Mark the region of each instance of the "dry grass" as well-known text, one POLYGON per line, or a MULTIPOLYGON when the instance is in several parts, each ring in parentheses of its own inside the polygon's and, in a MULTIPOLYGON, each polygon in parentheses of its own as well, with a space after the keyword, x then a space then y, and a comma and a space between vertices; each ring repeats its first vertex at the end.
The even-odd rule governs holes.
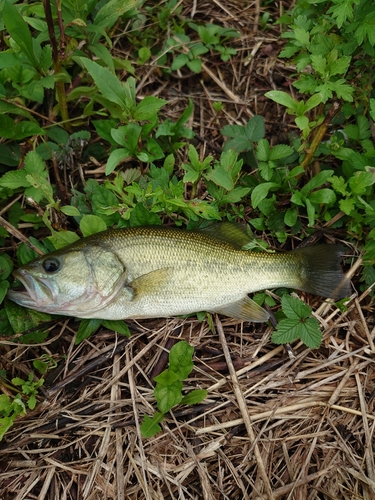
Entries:
MULTIPOLYGON (((53 328, 48 341, 41 345, 24 345, 3 341, 0 347, 0 365, 11 376, 26 376, 32 368, 32 360, 46 352, 58 362, 58 368, 48 376, 36 409, 17 421, 1 444, 0 467, 0 500, 10 500, 197 499, 277 499, 300 500, 375 499, 374 437, 375 419, 374 406, 375 384, 373 367, 375 326, 372 305, 367 291, 360 296, 354 293, 345 313, 315 297, 308 297, 325 334, 321 349, 311 350, 297 343, 288 350, 271 344, 271 327, 215 318, 214 331, 196 319, 129 322, 132 338, 124 339, 104 330, 79 345, 74 344, 76 322, 64 321, 53 328), (162 423, 163 431, 152 439, 141 439, 139 426, 143 416, 154 412, 153 377, 165 367, 167 351, 176 339, 185 339, 195 347, 195 368, 187 387, 208 389, 208 398, 198 406, 178 409, 162 423)), ((279 43, 277 30, 262 32, 253 30, 260 13, 259 3, 240 0, 213 0, 209 2, 186 2, 185 13, 198 19, 237 28, 243 36, 235 42, 239 53, 227 64, 206 60, 203 78, 181 73, 165 81, 152 66, 142 68, 138 85, 139 95, 154 94, 169 100, 168 113, 178 116, 190 96, 195 104, 194 128, 203 139, 201 154, 209 154, 221 147, 219 129, 227 123, 244 123, 254 114, 265 116, 269 138, 280 143, 292 127, 280 109, 263 97, 264 92, 287 84, 290 70, 277 59, 279 43), (216 117, 211 103, 216 100, 225 103, 225 110, 216 117)), ((100 177, 104 169, 90 163, 82 175, 100 177)), ((354 259, 349 273, 354 279, 361 261, 354 259)))

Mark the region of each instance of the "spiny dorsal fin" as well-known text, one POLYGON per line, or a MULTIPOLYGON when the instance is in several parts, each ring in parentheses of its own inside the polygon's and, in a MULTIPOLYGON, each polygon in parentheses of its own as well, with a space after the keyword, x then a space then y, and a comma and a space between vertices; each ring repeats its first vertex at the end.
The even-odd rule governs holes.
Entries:
POLYGON ((199 230, 215 238, 226 242, 239 249, 241 249, 245 246, 249 244, 254 238, 250 233, 245 224, 244 225, 232 222, 220 222, 199 230))

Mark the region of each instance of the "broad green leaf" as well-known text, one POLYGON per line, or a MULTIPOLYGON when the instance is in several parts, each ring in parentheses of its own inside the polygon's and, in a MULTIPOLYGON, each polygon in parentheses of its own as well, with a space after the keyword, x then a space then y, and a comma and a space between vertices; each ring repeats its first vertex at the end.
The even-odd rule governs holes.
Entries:
POLYGON ((228 191, 230 191, 234 188, 234 184, 231 176, 229 172, 224 169, 225 168, 216 167, 205 174, 205 177, 213 182, 218 185, 221 186, 228 191))
POLYGON ((160 225, 162 222, 159 216, 155 213, 150 211, 141 203, 137 203, 131 212, 129 220, 131 227, 141 226, 148 225, 160 225))
POLYGON ((107 161, 105 172, 105 175, 110 175, 115 169, 119 163, 127 158, 131 157, 131 155, 128 149, 123 148, 119 148, 111 152, 111 153, 107 161))
POLYGON ((102 320, 101 322, 102 326, 118 333, 127 337, 130 337, 131 334, 129 328, 123 320, 102 320))
POLYGON ((140 121, 145 120, 152 120, 157 114, 161 107, 162 107, 168 103, 168 101, 152 96, 147 96, 137 105, 134 117, 135 119, 140 121))
POLYGON ((299 129, 302 130, 306 129, 308 127, 309 123, 309 119, 305 116, 298 116, 295 118, 295 122, 299 129))
POLYGON ((60 208, 61 212, 68 216, 71 216, 78 217, 81 215, 79 210, 75 207, 73 206, 67 205, 60 208))
POLYGON ((82 63, 87 69, 102 95, 110 101, 119 105, 124 111, 127 109, 124 89, 121 83, 116 76, 107 69, 92 61, 86 58, 82 57, 80 59, 82 63))
POLYGON ((10 257, 6 254, 2 255, 0 255, 0 285, 2 280, 6 280, 11 273, 12 271, 12 261, 7 258, 10 257))
POLYGON ((258 143, 256 150, 256 156, 259 161, 267 162, 269 160, 270 150, 271 150, 269 142, 267 139, 261 139, 258 143))
POLYGON ((194 60, 189 60, 186 64, 190 70, 197 74, 201 73, 202 69, 202 60, 200 59, 192 59, 194 60))
POLYGON ((308 195, 308 199, 309 199, 311 203, 330 205, 336 202, 336 196, 333 190, 328 188, 324 188, 316 191, 308 195))
POLYGON ((171 70, 174 71, 176 71, 186 65, 189 60, 189 58, 187 54, 179 54, 173 61, 171 66, 171 70))
POLYGON ((80 239, 78 235, 74 232, 70 231, 55 231, 48 239, 54 246, 56 250, 60 249, 77 241, 80 239))
POLYGON ((86 237, 99 232, 104 231, 108 228, 106 224, 101 217, 94 215, 89 215, 84 215, 80 222, 80 228, 84 237, 86 237))
POLYGON ((182 393, 181 393, 183 385, 181 381, 178 380, 167 386, 157 384, 154 391, 155 398, 156 398, 159 410, 163 413, 165 413, 181 402, 182 398, 182 393))
POLYGON ((305 112, 310 110, 314 108, 319 105, 322 101, 322 96, 319 94, 314 94, 314 95, 310 97, 307 101, 304 106, 305 112))
POLYGON ((169 369, 167 369, 155 377, 154 376, 154 381, 161 385, 162 386, 169 386, 180 379, 178 374, 169 369))
POLYGON ((5 280, 1 280, 3 281, 0 281, 0 303, 2 303, 7 293, 9 286, 9 282, 5 280))
POLYGON ((236 188, 230 191, 222 197, 222 203, 237 203, 239 202, 250 192, 251 188, 246 188, 236 187, 236 188))
POLYGON ((299 299, 288 295, 284 295, 281 300, 282 306, 283 311, 288 318, 293 319, 300 319, 306 318, 310 316, 312 311, 310 307, 299 299))
POLYGON ((353 193, 353 194, 362 195, 366 192, 367 188, 375 183, 375 175, 370 172, 355 172, 353 176, 349 180, 349 185, 353 193))
POLYGON ((98 12, 95 17, 94 23, 97 25, 101 25, 106 28, 110 27, 122 16, 127 12, 134 8, 141 3, 139 0, 111 0, 103 4, 99 3, 99 5, 103 5, 98 12))
POLYGON ((264 138, 265 132, 265 127, 264 118, 260 116, 256 115, 254 115, 245 126, 246 134, 249 140, 253 142, 257 142, 264 138))
POLYGON ((0 186, 11 189, 17 189, 23 187, 29 187, 30 185, 26 178, 26 172, 23 168, 23 170, 16 170, 10 171, 4 174, 0 179, 0 186))
POLYGON ((27 24, 17 10, 9 1, 5 1, 3 7, 3 18, 7 30, 11 36, 20 47, 31 65, 36 68, 38 66, 38 62, 34 52, 34 47, 33 40, 27 24))
POLYGON ((14 418, 10 417, 4 417, 0 418, 0 442, 6 433, 12 426, 14 422, 14 418))
POLYGON ((101 319, 83 319, 80 323, 77 333, 75 341, 75 344, 78 344, 88 337, 98 329, 101 323, 101 319))
POLYGON ((265 96, 278 103, 292 110, 295 110, 298 104, 298 101, 294 100, 290 95, 285 92, 281 91, 274 90, 265 93, 265 96))
POLYGON ((298 213, 296 208, 294 207, 292 208, 288 208, 284 216, 284 221, 287 226, 292 227, 295 225, 298 219, 298 213))
POLYGON ((179 377, 181 381, 188 377, 192 370, 194 365, 193 364, 192 357, 194 352, 194 348, 185 341, 180 341, 173 346, 170 351, 169 358, 169 369, 176 373, 179 377))
POLYGON ((294 153, 294 149, 291 147, 287 145, 283 144, 281 144, 274 146, 271 150, 269 156, 269 160, 274 161, 276 161, 288 157, 294 153))
POLYGON ((252 208, 257 208, 260 202, 266 198, 270 190, 274 188, 279 187, 279 184, 272 182, 265 182, 267 183, 262 183, 255 187, 252 192, 251 195, 252 208))
POLYGON ((335 172, 332 170, 323 170, 313 177, 312 178, 300 191, 302 195, 302 196, 306 196, 308 193, 316 189, 321 186, 328 181, 328 180, 332 175, 335 172))
MULTIPOLYGON (((15 333, 22 333, 30 329, 33 329, 40 326, 43 323, 51 321, 51 317, 49 314, 43 313, 22 307, 19 305, 7 299, 4 302, 4 307, 9 321, 15 333)), ((38 332, 33 332, 35 333, 29 334, 32 336, 36 336, 38 332)))

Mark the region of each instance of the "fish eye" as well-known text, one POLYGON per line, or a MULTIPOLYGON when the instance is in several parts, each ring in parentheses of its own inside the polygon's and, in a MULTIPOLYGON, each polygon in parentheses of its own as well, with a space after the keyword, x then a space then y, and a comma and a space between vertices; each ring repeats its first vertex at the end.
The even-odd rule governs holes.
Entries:
POLYGON ((58 259, 54 258, 48 258, 44 260, 42 264, 43 269, 48 273, 53 273, 59 270, 60 266, 60 262, 58 259))

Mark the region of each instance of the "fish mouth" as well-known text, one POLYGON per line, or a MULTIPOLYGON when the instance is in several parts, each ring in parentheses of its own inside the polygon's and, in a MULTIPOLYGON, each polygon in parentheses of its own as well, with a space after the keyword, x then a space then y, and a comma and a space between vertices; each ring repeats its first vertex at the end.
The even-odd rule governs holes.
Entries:
POLYGON ((34 277, 22 269, 19 269, 12 274, 18 282, 13 285, 8 291, 8 297, 13 301, 20 305, 32 308, 40 307, 53 301, 54 295, 52 288, 43 279, 34 277))

